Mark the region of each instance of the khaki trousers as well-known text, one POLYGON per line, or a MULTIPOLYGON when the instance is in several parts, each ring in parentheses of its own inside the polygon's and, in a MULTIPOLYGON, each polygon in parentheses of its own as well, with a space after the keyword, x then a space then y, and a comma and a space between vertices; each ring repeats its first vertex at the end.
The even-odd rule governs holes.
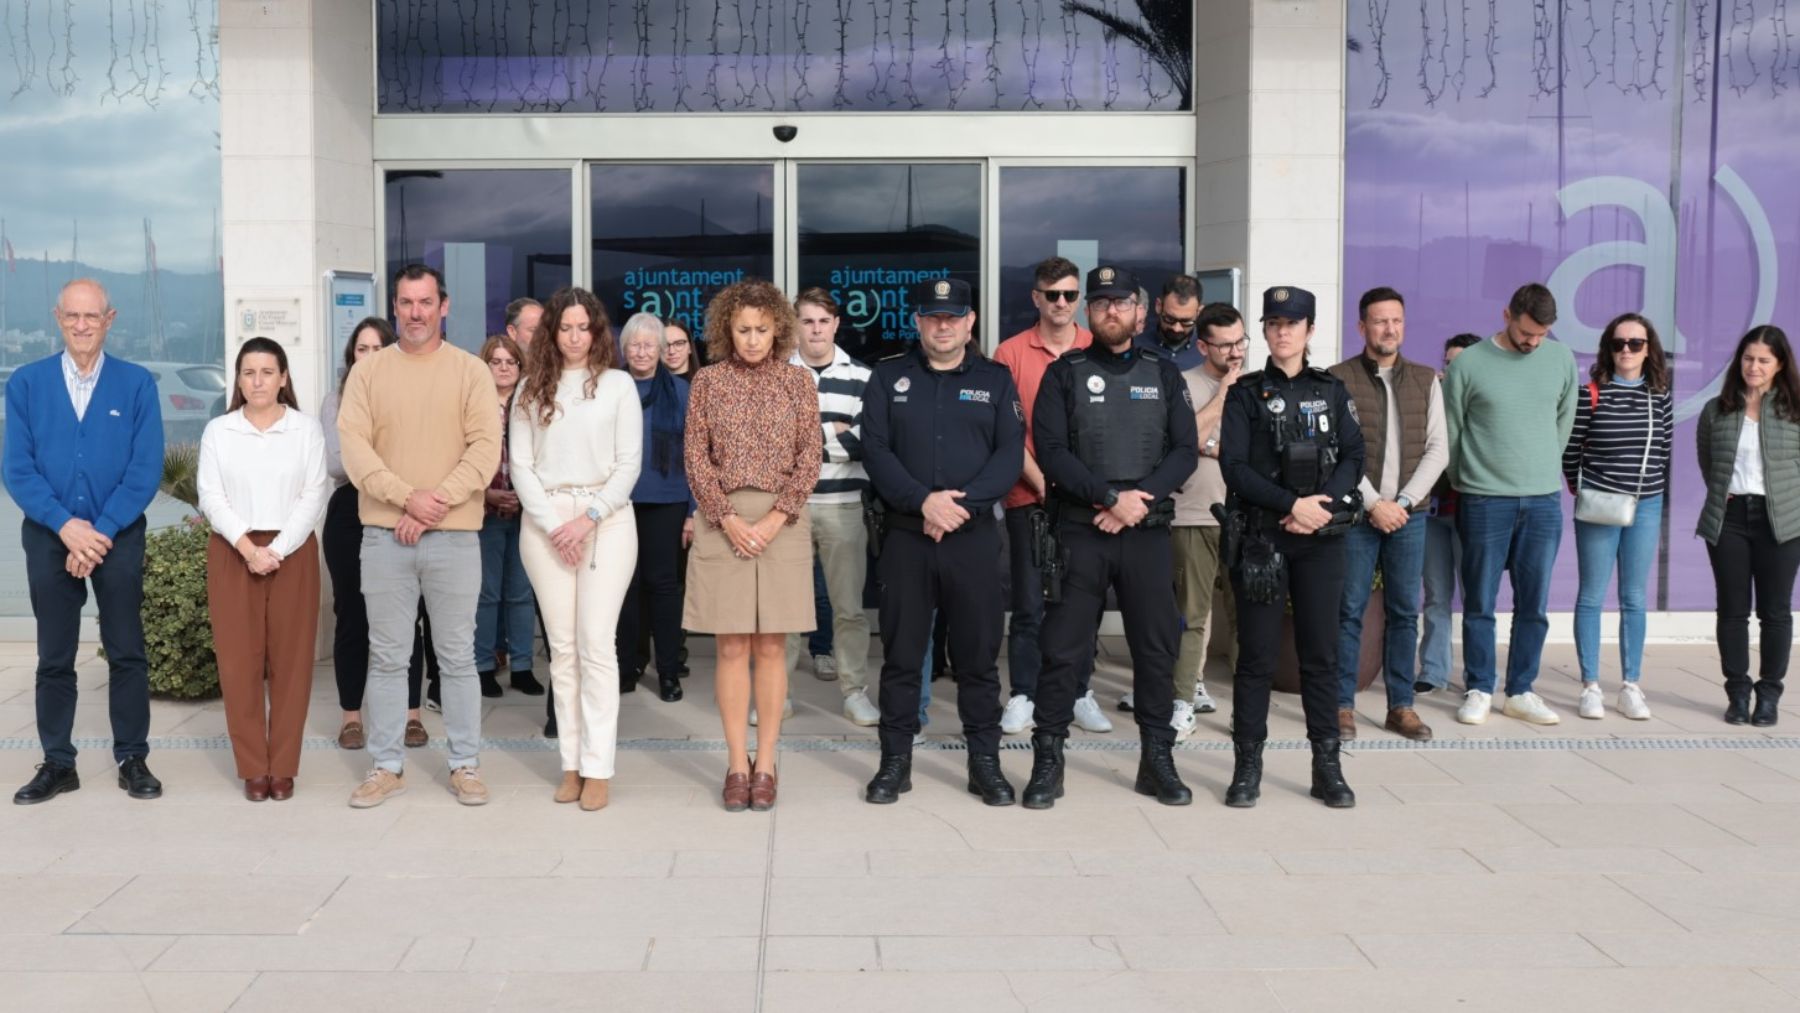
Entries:
MULTIPOLYGON (((838 504, 809 504, 813 546, 822 569, 832 613, 833 654, 843 696, 866 690, 871 628, 862 601, 869 560, 867 536, 861 502, 838 504)), ((789 673, 794 672, 800 655, 806 650, 807 634, 791 634, 787 641, 787 662, 789 673)))
POLYGON ((1191 700, 1202 677, 1208 638, 1208 625, 1216 589, 1222 587, 1226 621, 1216 632, 1226 637, 1229 646, 1230 668, 1236 670, 1237 650, 1235 639, 1236 611, 1229 576, 1220 565, 1220 529, 1216 526, 1179 526, 1171 528, 1174 546, 1176 595, 1184 622, 1174 674, 1175 700, 1191 700))

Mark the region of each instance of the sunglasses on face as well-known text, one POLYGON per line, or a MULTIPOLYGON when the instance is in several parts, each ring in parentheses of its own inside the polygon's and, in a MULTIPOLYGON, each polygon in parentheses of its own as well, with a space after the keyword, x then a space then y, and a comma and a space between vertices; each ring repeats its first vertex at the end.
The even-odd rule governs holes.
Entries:
POLYGON ((1183 331, 1191 329, 1195 326, 1197 318, 1179 318, 1159 313, 1160 322, 1164 328, 1174 331, 1183 331))
POLYGON ((1061 301, 1073 304, 1080 298, 1080 292, 1069 290, 1041 290, 1037 292, 1051 303, 1061 301))
POLYGON ((1640 352, 1644 350, 1648 343, 1647 338, 1613 338, 1612 343, 1615 351, 1623 351, 1640 352))

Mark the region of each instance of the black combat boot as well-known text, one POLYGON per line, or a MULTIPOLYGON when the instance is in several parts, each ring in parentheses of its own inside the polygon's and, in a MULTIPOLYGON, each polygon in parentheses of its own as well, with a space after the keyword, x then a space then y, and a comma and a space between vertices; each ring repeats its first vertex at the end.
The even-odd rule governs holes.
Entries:
POLYGON ((1235 760, 1232 780, 1225 794, 1225 804, 1230 807, 1247 808, 1254 807, 1260 796, 1260 783, 1262 775, 1262 757, 1264 741, 1234 741, 1235 760))
POLYGON ((910 779, 911 763, 910 754, 896 754, 882 753, 879 769, 865 789, 865 801, 874 804, 891 804, 897 802, 900 794, 910 791, 912 787, 910 779))
POLYGON ((1332 808, 1352 808, 1355 804, 1355 795, 1344 779, 1340 761, 1340 742, 1336 738, 1312 742, 1312 780, 1311 795, 1332 808))
POLYGON ((1187 805, 1192 802, 1192 792, 1181 780, 1172 758, 1172 743, 1157 738, 1146 738, 1143 742, 1135 789, 1139 794, 1156 797, 1161 804, 1174 806, 1187 805))
POLYGON ((1739 688, 1733 687, 1727 689, 1728 706, 1724 714, 1724 722, 1731 725, 1743 725, 1749 723, 1751 714, 1751 693, 1748 687, 1739 688))
POLYGON ((1750 718, 1750 724, 1759 727, 1768 727, 1776 725, 1778 720, 1778 705, 1782 690, 1782 684, 1761 680, 1755 686, 1755 703, 1754 710, 1750 718))
POLYGON ((971 753, 968 762, 968 789, 970 793, 980 796, 985 805, 1004 806, 1015 804, 1015 791, 1002 772, 997 753, 971 753))
POLYGON ((1031 774, 1024 791, 1022 804, 1029 809, 1049 809, 1064 793, 1064 737, 1044 732, 1038 732, 1033 735, 1034 762, 1031 774))

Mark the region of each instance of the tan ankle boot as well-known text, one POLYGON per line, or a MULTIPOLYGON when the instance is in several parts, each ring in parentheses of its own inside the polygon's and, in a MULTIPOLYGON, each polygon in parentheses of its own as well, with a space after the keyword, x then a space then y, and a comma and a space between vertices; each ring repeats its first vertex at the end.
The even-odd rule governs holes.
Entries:
POLYGON ((558 803, 569 803, 577 801, 583 793, 583 781, 577 771, 564 771, 562 781, 554 795, 554 801, 558 803))
POLYGON ((605 807, 608 803, 609 783, 607 779, 590 778, 584 780, 581 788, 579 805, 583 811, 596 811, 605 807))

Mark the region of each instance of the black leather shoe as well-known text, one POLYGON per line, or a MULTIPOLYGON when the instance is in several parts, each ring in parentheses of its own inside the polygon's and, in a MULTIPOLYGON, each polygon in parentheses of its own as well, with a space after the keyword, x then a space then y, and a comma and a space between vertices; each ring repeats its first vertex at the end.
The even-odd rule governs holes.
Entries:
POLYGON ((1181 780, 1172 758, 1172 743, 1152 738, 1143 741, 1135 788, 1140 795, 1153 796, 1164 805, 1179 806, 1191 804, 1192 792, 1181 780))
POLYGON ((1770 692, 1759 685, 1756 689, 1754 709, 1750 718, 1750 724, 1757 727, 1771 727, 1778 723, 1778 706, 1780 695, 1779 691, 1770 692))
POLYGON ((891 804, 897 802, 900 794, 910 791, 912 787, 910 779, 911 761, 910 755, 883 753, 877 772, 865 789, 865 801, 874 804, 891 804))
POLYGON ((504 696, 504 691, 499 683, 495 674, 492 670, 478 672, 481 695, 485 698, 498 698, 504 696))
POLYGON ((659 698, 665 702, 677 702, 683 699, 684 693, 678 676, 659 677, 659 698))
POLYGON ((1254 807, 1260 796, 1260 782, 1262 774, 1262 757, 1264 742, 1234 741, 1235 758, 1233 776, 1225 795, 1225 804, 1230 807, 1245 808, 1254 807))
POLYGON ((1728 693, 1728 705, 1724 714, 1724 722, 1731 725, 1743 725, 1749 723, 1751 710, 1751 701, 1749 692, 1739 693, 1728 693))
POLYGON ((162 796, 162 784, 148 769, 145 759, 141 757, 133 757, 119 764, 118 785, 134 799, 156 799, 162 796))
POLYGON ((970 793, 980 796, 984 804, 991 806, 1005 806, 1014 804, 1016 798, 1013 786, 1006 780, 996 753, 971 753, 968 762, 968 789, 970 793))
POLYGON ((510 682, 512 688, 528 696, 539 696, 545 694, 545 688, 535 677, 534 673, 530 670, 525 670, 511 673, 510 682))
POLYGON ((36 768, 37 772, 30 782, 16 791, 13 797, 14 804, 29 805, 46 801, 62 793, 80 789, 80 782, 76 769, 46 762, 36 768))
POLYGON ((1340 759, 1341 742, 1335 738, 1312 742, 1312 779, 1311 796, 1322 801, 1330 808, 1350 808, 1355 806, 1355 795, 1343 778, 1340 759))
POLYGON ((1050 809, 1064 794, 1064 737, 1039 731, 1033 735, 1034 762, 1031 774, 1023 793, 1022 805, 1029 809, 1050 809))

